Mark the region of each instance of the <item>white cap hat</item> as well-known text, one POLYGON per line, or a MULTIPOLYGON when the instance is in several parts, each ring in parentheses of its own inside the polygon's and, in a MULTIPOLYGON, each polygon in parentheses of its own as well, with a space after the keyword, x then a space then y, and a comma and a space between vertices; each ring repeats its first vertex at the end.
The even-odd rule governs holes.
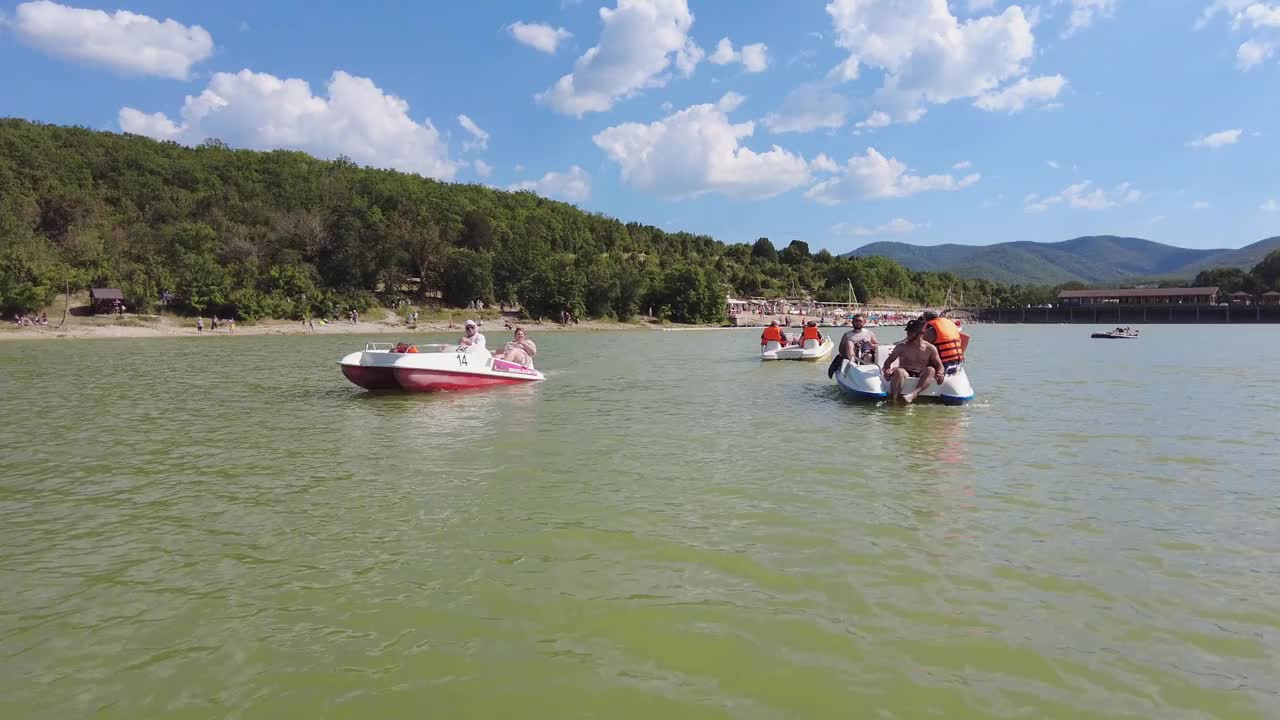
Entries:
POLYGON ((465 321, 464 326, 475 326, 476 324, 477 323, 473 320, 469 319, 465 321))

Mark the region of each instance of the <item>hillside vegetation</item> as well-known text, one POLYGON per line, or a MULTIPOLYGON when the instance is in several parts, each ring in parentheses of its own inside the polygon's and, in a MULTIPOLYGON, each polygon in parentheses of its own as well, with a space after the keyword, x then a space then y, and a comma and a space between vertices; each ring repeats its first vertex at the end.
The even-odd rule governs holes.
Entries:
POLYGON ((213 139, 194 149, 141 137, 0 119, 0 311, 31 311, 65 288, 120 287, 131 309, 153 311, 165 291, 173 297, 171 309, 242 317, 299 317, 436 299, 459 307, 476 300, 514 304, 533 317, 558 317, 561 313, 624 318, 649 311, 678 322, 714 322, 723 319, 725 294, 766 297, 807 293, 822 301, 887 297, 940 305, 950 294, 971 304, 1017 304, 1044 299, 1047 289, 1011 287, 934 272, 913 272, 886 258, 841 259, 796 240, 779 250, 767 239, 727 245, 709 237, 621 221, 524 192, 506 192, 479 185, 449 184, 399 172, 358 167, 344 158, 326 162, 298 152, 234 150, 213 139))
POLYGON ((876 242, 847 254, 852 257, 883 256, 916 271, 951 272, 966 278, 980 278, 1002 283, 1056 285, 1065 283, 1116 284, 1142 279, 1190 279, 1200 271, 1221 267, 1252 268, 1270 252, 1280 248, 1280 236, 1268 238, 1236 250, 1222 249, 1199 250, 1175 247, 1138 238, 1110 236, 1091 236, 1053 243, 1013 242, 982 246, 947 245, 919 246, 893 242, 876 242))

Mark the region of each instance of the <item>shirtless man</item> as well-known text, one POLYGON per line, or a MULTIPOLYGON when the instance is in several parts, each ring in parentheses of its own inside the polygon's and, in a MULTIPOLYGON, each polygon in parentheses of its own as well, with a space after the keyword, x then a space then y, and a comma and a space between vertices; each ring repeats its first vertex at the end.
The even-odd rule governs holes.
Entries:
POLYGON ((907 339, 895 346, 883 365, 883 376, 890 381, 890 402, 895 402, 899 396, 907 403, 912 403, 935 379, 940 385, 944 378, 944 369, 937 349, 923 339, 923 329, 921 320, 916 319, 908 322, 906 328, 907 339), (918 377, 918 382, 911 392, 903 394, 903 388, 907 378, 918 377), (899 363, 896 368, 890 369, 895 360, 899 363))
POLYGON ((537 350, 536 344, 531 340, 527 339, 524 329, 517 327, 514 332, 513 340, 505 344, 502 350, 493 355, 495 359, 501 359, 528 367, 533 367, 533 358, 536 354, 537 350))

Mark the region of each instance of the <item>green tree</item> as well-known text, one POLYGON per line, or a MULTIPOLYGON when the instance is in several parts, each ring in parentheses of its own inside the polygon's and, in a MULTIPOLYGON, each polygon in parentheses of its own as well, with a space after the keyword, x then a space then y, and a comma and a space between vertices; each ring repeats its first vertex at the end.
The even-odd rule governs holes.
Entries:
POLYGON ((465 248, 454 248, 449 251, 444 284, 444 296, 446 301, 456 306, 462 306, 478 300, 488 303, 493 302, 494 293, 493 278, 490 255, 465 248))

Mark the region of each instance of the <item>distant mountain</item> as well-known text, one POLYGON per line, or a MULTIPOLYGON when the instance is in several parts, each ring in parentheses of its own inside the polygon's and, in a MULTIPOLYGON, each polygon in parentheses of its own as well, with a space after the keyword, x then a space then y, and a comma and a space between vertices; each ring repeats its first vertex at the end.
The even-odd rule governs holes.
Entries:
POLYGON ((1190 278, 1203 269, 1229 266, 1251 268, 1270 252, 1280 248, 1280 236, 1268 238, 1239 249, 1186 249, 1138 238, 1110 236, 1089 236, 1053 243, 1019 241, 983 246, 956 245, 920 246, 896 242, 875 242, 848 253, 844 257, 877 255, 887 257, 914 271, 948 271, 965 278, 981 278, 1003 283, 1044 284, 1050 285, 1074 281, 1095 284, 1122 282, 1127 279, 1190 278))

